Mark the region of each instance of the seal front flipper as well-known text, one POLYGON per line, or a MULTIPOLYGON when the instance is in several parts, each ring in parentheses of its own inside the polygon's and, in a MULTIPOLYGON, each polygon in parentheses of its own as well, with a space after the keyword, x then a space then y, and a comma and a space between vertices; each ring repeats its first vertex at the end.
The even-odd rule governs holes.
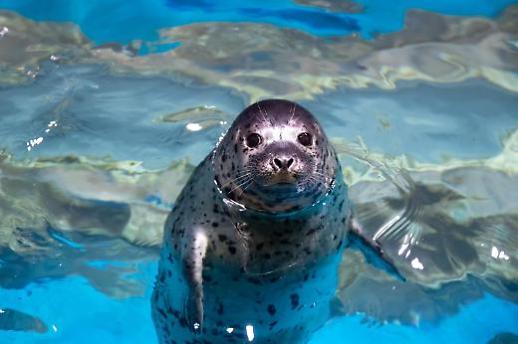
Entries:
POLYGON ((202 230, 195 232, 194 238, 186 248, 183 255, 182 264, 182 270, 188 285, 188 289, 184 307, 184 313, 189 329, 194 332, 199 332, 203 324, 203 312, 204 314, 203 300, 204 296, 203 291, 203 263, 207 250, 207 245, 208 241, 206 236, 202 230))
POLYGON ((359 250, 363 253, 367 262, 372 265, 387 272, 390 275, 401 281, 406 281, 406 278, 399 272, 391 258, 387 255, 385 253, 379 243, 365 234, 357 221, 352 217, 349 227, 348 247, 359 250))

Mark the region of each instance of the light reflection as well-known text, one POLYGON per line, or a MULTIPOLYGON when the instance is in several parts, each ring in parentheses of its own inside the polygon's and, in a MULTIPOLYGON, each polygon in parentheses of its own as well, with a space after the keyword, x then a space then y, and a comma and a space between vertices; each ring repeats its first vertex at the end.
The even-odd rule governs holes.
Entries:
POLYGON ((30 151, 36 146, 42 143, 43 141, 43 137, 37 137, 39 138, 31 139, 27 142, 26 143, 28 152, 29 151, 30 151))
POLYGON ((24 71, 27 76, 32 78, 34 79, 38 76, 40 69, 40 67, 38 66, 36 66, 32 69, 25 67, 20 68, 24 71))
MULTIPOLYGON (((26 147, 29 152, 34 148, 44 142, 44 137, 41 136, 30 140, 26 142, 26 147)), ((54 120, 52 120, 47 124, 47 128, 43 131, 47 134, 53 129, 51 128, 55 128, 58 126, 58 122, 54 120)))
POLYGON ((412 249, 409 249, 410 246, 417 245, 418 243, 416 239, 411 233, 407 233, 404 237, 403 242, 400 247, 398 251, 398 255, 400 256, 404 254, 405 252, 405 258, 408 258, 410 254, 411 250, 412 249))
POLYGON ((6 27, 2 27, 2 29, 0 29, 0 39, 7 35, 9 31, 10 30, 6 27))
POLYGON ((411 262, 411 266, 415 269, 422 270, 424 269, 424 265, 420 262, 418 258, 416 256, 411 262))
POLYGON ((189 123, 186 125, 186 129, 193 132, 198 131, 202 129, 202 126, 198 123, 189 123))
POLYGON ((55 120, 51 121, 50 121, 45 130, 46 133, 49 133, 51 129, 51 128, 56 127, 57 127, 57 121, 53 121, 55 120))
POLYGON ((504 250, 499 250, 497 247, 493 246, 491 250, 491 257, 495 259, 499 259, 508 261, 510 258, 509 256, 505 254, 504 250))
POLYGON ((396 216, 386 223, 374 234, 373 239, 374 240, 376 241, 377 240, 384 235, 387 230, 391 228, 395 223, 401 219, 401 217, 400 215, 396 215, 396 216))
POLYGON ((241 212, 244 211, 248 210, 247 209, 243 204, 239 203, 227 198, 223 198, 223 202, 229 207, 234 208, 241 212))
POLYGON ((234 329, 235 328, 230 327, 226 329, 226 332, 230 334, 233 333, 234 329))
POLYGON ((254 329, 252 325, 246 325, 246 328, 245 326, 247 337, 249 342, 252 342, 254 339, 255 338, 254 329))

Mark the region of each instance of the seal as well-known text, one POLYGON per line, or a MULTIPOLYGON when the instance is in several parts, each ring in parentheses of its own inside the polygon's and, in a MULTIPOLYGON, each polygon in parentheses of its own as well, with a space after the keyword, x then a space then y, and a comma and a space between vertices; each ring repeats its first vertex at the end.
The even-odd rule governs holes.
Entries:
MULTIPOLYGON (((361 230, 354 226, 351 206, 336 153, 315 117, 303 107, 289 100, 264 100, 249 106, 237 118, 215 148, 198 166, 180 195, 166 222, 157 278, 152 298, 152 314, 160 343, 302 343, 330 317, 330 304, 335 295, 338 271, 343 249, 350 241, 348 233, 362 236, 361 230)), ((364 237, 360 241, 369 244, 377 254, 384 254, 374 240, 364 237)))

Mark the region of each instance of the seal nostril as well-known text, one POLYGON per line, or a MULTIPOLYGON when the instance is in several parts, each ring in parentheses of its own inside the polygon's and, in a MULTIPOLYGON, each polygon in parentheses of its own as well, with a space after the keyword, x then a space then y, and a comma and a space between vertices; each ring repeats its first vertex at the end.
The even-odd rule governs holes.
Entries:
POLYGON ((287 169, 293 164, 294 160, 293 158, 287 159, 289 160, 285 159, 274 158, 273 161, 275 165, 281 169, 287 169))

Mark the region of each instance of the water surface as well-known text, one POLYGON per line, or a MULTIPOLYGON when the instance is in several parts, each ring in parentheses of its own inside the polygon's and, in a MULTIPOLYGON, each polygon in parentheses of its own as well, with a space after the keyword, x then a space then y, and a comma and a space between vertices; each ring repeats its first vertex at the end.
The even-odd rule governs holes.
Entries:
POLYGON ((277 1, 273 2, 137 1, 130 5, 117 1, 7 1, 0 4, 0 342, 18 343, 149 342, 156 340, 150 314, 149 297, 153 286, 164 219, 195 165, 201 161, 244 106, 259 99, 276 96, 300 102, 317 116, 336 145, 360 220, 372 234, 400 213, 407 220, 398 235, 383 238, 384 247, 408 279, 403 283, 367 264, 360 253, 349 250, 344 254, 333 318, 311 338, 310 343, 374 342, 425 343, 441 340, 456 343, 512 342, 518 335, 518 199, 516 189, 518 182, 518 7, 511 1, 402 1, 277 1), (410 184, 400 177, 409 174, 410 184))

